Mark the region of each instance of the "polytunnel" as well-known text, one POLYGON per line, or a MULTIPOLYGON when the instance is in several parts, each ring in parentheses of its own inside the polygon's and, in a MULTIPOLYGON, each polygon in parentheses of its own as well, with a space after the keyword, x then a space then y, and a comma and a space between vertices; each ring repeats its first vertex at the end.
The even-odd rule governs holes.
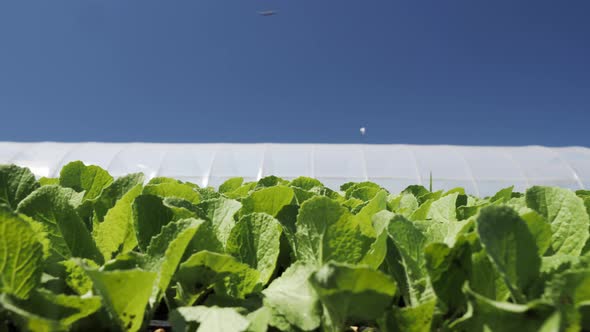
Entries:
POLYGON ((14 164, 27 167, 38 177, 57 177, 63 165, 71 161, 80 160, 87 164, 99 165, 115 176, 136 172, 143 172, 148 179, 158 176, 171 177, 205 186, 217 186, 230 177, 243 177, 246 181, 259 179, 265 176, 274 175, 287 179, 305 176, 317 178, 330 188, 337 189, 341 184, 351 181, 372 181, 393 192, 399 192, 412 183, 428 186, 431 173, 433 189, 449 189, 462 186, 468 193, 480 196, 488 196, 503 188, 514 185, 516 191, 522 191, 533 185, 556 186, 573 189, 590 189, 590 149, 583 147, 561 147, 527 146, 523 147, 431 145, 371 144, 168 144, 156 143, 62 143, 48 142, 30 143, 0 142, 0 164, 14 164))

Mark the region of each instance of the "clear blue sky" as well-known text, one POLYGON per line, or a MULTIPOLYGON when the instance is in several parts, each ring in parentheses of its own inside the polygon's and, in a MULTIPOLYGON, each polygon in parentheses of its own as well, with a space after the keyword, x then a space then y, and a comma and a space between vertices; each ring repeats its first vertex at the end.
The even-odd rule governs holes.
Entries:
POLYGON ((386 0, 374 1, 330 0, 20 0, 0 1, 0 140, 207 142, 359 142, 359 126, 367 126, 367 143, 461 144, 478 145, 590 145, 590 1, 498 0, 386 0), (279 9, 277 16, 261 17, 257 10, 279 9))

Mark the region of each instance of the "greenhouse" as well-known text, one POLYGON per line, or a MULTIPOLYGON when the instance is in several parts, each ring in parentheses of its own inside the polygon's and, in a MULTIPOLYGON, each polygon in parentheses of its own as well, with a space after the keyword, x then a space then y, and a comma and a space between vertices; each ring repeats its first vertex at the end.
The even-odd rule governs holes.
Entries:
POLYGON ((556 186, 576 190, 590 188, 590 148, 580 147, 545 147, 541 146, 505 147, 437 145, 311 144, 168 144, 146 143, 22 143, 0 142, 0 164, 14 164, 27 167, 38 177, 56 177, 63 166, 70 162, 79 160, 85 163, 100 166, 115 177, 136 172, 143 172, 148 180, 159 175, 192 182, 204 187, 209 186, 216 187, 231 177, 243 177, 245 181, 256 181, 265 176, 274 175, 289 180, 302 176, 316 178, 334 190, 346 182, 372 181, 393 192, 398 192, 413 184, 429 185, 431 175, 434 188, 447 190, 457 187, 463 187, 467 193, 482 197, 492 195, 500 189, 513 185, 516 191, 522 191, 534 185, 556 186))

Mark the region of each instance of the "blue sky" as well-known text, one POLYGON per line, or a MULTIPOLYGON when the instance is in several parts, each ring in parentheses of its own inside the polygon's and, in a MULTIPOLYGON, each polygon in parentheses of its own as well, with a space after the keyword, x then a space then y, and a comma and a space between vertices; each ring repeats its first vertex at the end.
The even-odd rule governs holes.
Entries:
POLYGON ((0 140, 203 142, 318 142, 341 143, 360 142, 358 127, 367 126, 366 143, 462 144, 477 145, 590 145, 590 1, 499 0, 361 1, 337 0, 88 0, 26 1, 0 1, 0 140), (261 17, 257 10, 279 9, 277 16, 261 17))

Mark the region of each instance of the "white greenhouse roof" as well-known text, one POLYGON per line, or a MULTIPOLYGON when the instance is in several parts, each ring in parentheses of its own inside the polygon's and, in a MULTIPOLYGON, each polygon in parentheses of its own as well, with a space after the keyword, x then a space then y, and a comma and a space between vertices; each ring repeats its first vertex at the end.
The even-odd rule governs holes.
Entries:
POLYGON ((289 179, 301 176, 315 177, 334 190, 347 181, 373 181, 394 192, 399 192, 412 183, 428 186, 431 171, 434 189, 448 189, 459 186, 465 188, 468 193, 483 196, 491 195, 500 189, 514 184, 516 191, 523 191, 533 185, 546 185, 577 189, 590 188, 590 149, 582 147, 567 147, 553 148, 538 146, 514 147, 489 147, 434 145, 309 144, 171 144, 149 143, 57 143, 51 142, 29 143, 0 142, 0 164, 12 163, 30 168, 36 176, 57 177, 62 166, 71 161, 79 160, 105 168, 114 176, 135 172, 143 172, 148 179, 157 176, 166 176, 196 183, 202 186, 217 186, 230 177, 242 176, 247 180, 256 180, 269 175, 274 175, 289 179))

